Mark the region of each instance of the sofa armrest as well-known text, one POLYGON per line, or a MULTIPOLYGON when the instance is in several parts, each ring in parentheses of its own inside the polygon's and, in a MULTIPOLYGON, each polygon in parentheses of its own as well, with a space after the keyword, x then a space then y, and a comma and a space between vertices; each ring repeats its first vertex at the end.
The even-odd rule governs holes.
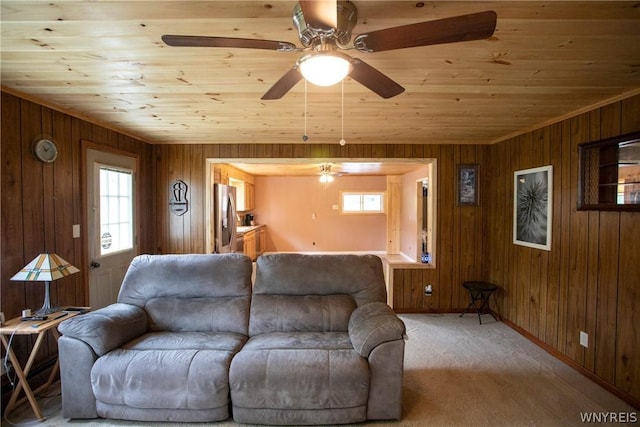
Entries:
POLYGON ((406 329, 404 324, 390 307, 384 303, 380 302, 374 302, 366 304, 355 309, 351 315, 348 327, 349 334, 353 347, 358 353, 364 357, 368 357, 372 350, 377 346, 385 342, 404 339, 405 335, 406 329))
POLYGON ((57 328, 62 335, 80 340, 88 344, 98 357, 141 335, 147 331, 148 324, 147 315, 143 309, 135 305, 116 303, 89 313, 71 318, 61 323, 57 328))

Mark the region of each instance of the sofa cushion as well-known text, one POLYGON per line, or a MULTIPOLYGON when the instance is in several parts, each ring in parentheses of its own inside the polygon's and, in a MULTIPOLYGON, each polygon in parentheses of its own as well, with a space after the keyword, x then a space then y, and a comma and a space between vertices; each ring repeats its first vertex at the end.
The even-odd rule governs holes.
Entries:
POLYGON ((233 359, 230 371, 230 381, 231 395, 234 407, 281 410, 326 410, 344 408, 366 407, 369 387, 369 372, 367 362, 352 349, 347 333, 275 333, 252 337, 245 346, 233 359))
POLYGON ((245 296, 206 298, 153 298, 148 300, 145 307, 149 320, 149 331, 183 331, 232 332, 246 334, 248 310, 250 303, 250 295, 245 296))
POLYGON ((153 350, 213 350, 226 351, 234 354, 240 350, 248 338, 244 335, 232 333, 181 332, 150 332, 137 339, 131 341, 122 347, 123 349, 140 351, 153 350))
POLYGON ((254 295, 251 307, 250 316, 249 335, 252 336, 263 333, 280 332, 346 332, 351 314, 356 307, 355 300, 349 295, 263 295, 254 295))
POLYGON ((330 333, 316 332, 283 333, 277 332, 275 333, 262 334, 250 338, 241 350, 244 351, 251 351, 281 349, 353 349, 348 333, 340 332, 330 333))
POLYGON ((358 306, 375 301, 386 302, 386 290, 381 259, 374 255, 313 255, 286 253, 264 254, 257 259, 256 278, 253 295, 329 295, 340 294, 351 295, 358 306))
POLYGON ((248 257, 240 254, 182 254, 180 255, 142 255, 133 259, 124 278, 118 298, 118 302, 136 305, 145 309, 149 317, 151 330, 222 332, 231 332, 247 334, 251 288, 252 263, 248 257))
POLYGON ((237 334, 197 333, 180 332, 182 333, 153 333, 147 334, 118 349, 112 351, 97 360, 91 371, 91 381, 93 392, 98 402, 132 408, 147 409, 192 409, 196 410, 211 409, 228 406, 229 393, 228 372, 233 355, 242 347, 247 337, 237 334))

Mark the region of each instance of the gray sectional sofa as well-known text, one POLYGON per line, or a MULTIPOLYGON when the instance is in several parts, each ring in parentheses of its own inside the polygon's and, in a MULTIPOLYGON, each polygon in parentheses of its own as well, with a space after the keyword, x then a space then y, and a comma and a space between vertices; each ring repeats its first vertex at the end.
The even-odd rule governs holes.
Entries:
POLYGON ((401 417, 402 382, 405 325, 386 304, 386 291, 380 258, 372 255, 307 255, 282 253, 263 255, 257 259, 255 285, 251 288, 252 264, 249 258, 239 254, 179 255, 144 255, 134 259, 124 279, 117 303, 61 323, 59 345, 63 414, 67 418, 108 418, 130 420, 188 422, 220 421, 232 417, 236 422, 273 425, 340 424, 401 417))

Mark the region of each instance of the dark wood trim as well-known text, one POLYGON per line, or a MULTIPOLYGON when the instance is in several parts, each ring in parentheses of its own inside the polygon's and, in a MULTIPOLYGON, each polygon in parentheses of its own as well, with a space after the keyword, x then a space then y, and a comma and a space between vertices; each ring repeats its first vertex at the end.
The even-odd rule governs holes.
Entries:
POLYGON ((508 326, 556 358, 582 374, 599 385, 637 409, 640 409, 640 400, 611 384, 570 358, 562 353, 509 320, 502 317, 502 321, 508 326))

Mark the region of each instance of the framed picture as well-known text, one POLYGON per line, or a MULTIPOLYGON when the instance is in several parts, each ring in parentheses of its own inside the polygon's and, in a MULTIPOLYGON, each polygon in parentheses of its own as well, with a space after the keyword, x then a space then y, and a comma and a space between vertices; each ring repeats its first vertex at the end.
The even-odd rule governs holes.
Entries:
POLYGON ((457 205, 478 206, 479 204, 479 166, 476 164, 459 164, 457 170, 457 205))
POLYGON ((520 245, 546 250, 551 250, 551 235, 553 172, 552 165, 514 172, 514 202, 513 225, 513 243, 520 245))

